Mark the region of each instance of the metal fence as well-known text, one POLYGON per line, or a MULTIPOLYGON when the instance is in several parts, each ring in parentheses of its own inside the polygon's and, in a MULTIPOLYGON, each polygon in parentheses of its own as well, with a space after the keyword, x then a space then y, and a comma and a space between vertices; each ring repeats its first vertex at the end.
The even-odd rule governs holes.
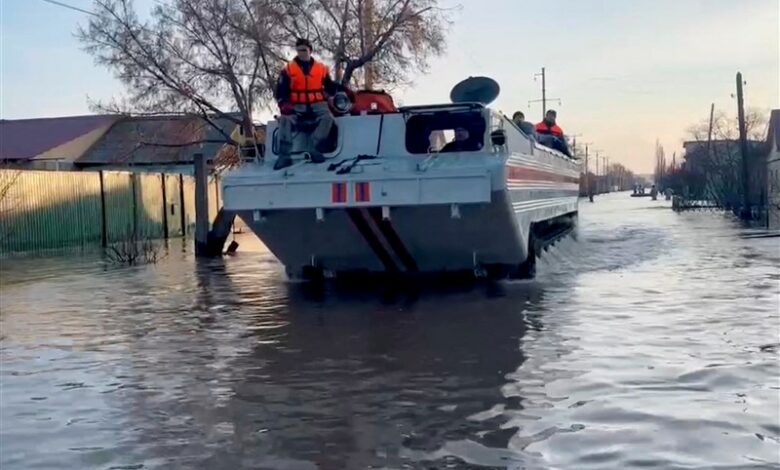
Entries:
MULTIPOLYGON (((187 175, 157 173, 28 171, 1 169, 0 174, 0 253, 35 251, 86 245, 105 245, 125 239, 135 234, 140 238, 164 238, 190 235, 195 229, 194 179, 187 175)), ((217 178, 211 177, 209 183, 209 216, 212 221, 221 205, 217 178)))

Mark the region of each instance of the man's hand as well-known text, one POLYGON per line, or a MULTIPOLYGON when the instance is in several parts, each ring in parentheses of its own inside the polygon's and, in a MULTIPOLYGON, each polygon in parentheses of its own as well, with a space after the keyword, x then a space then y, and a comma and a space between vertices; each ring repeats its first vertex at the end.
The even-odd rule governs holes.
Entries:
POLYGON ((279 108, 282 115, 289 115, 294 114, 295 110, 293 104, 287 101, 284 101, 279 103, 279 108))

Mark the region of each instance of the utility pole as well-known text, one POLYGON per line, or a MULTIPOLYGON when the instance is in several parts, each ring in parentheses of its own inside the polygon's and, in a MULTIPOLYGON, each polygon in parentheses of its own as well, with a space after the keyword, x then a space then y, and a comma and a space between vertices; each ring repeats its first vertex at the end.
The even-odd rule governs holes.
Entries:
MULTIPOLYGON (((547 111, 547 106, 546 106, 548 99, 546 95, 546 72, 545 67, 541 67, 541 73, 534 74, 534 81, 537 77, 541 77, 542 85, 542 98, 535 100, 529 100, 528 104, 530 108, 531 103, 542 102, 542 120, 545 116, 547 111)), ((560 105, 560 98, 550 98, 550 100, 557 100, 560 105)))
POLYGON ((589 172, 589 147, 590 143, 585 143, 585 183, 586 193, 588 196, 590 202, 593 202, 593 194, 592 187, 590 183, 589 172))
POLYGON ((707 158, 710 159, 711 157, 711 149, 712 135, 714 120, 714 103, 712 103, 711 106, 708 134, 707 147, 707 158))
POLYGON ((585 144, 585 174, 584 179, 585 191, 588 196, 590 201, 592 202, 592 195, 590 190, 588 170, 588 148, 589 148, 588 144, 585 144))
POLYGON ((541 70, 542 88, 542 96, 543 118, 546 114, 546 78, 545 69, 543 66, 541 70))
POLYGON ((743 81, 741 72, 738 72, 736 76, 737 96, 739 131, 740 145, 742 157, 742 185, 743 195, 742 208, 740 216, 743 220, 748 219, 750 213, 749 202, 749 182, 748 155, 747 134, 744 110, 743 91, 743 81))
POLYGON ((599 161, 599 151, 597 150, 595 151, 596 155, 596 167, 595 171, 596 187, 596 194, 600 194, 600 186, 601 186, 600 182, 599 161))
POLYGON ((202 153, 197 153, 193 155, 194 161, 195 195, 196 226, 195 229, 195 257, 207 256, 207 242, 209 229, 208 208, 208 170, 206 158, 202 153))
POLYGON ((570 148, 572 154, 575 159, 578 158, 577 145, 577 143, 576 138, 582 136, 582 135, 583 134, 580 133, 576 134, 572 134, 564 136, 572 139, 572 144, 570 148))
MULTIPOLYGON (((707 138, 706 155, 704 162, 700 162, 701 168, 697 169, 702 172, 703 172, 704 176, 705 188, 709 187, 709 179, 712 177, 706 169, 711 165, 712 159, 712 137, 714 122, 714 110, 715 104, 712 102, 710 112, 708 134, 707 138)), ((687 196, 689 187, 685 184, 683 191, 687 198, 687 196)), ((705 192, 709 194, 709 190, 705 189, 705 192)))

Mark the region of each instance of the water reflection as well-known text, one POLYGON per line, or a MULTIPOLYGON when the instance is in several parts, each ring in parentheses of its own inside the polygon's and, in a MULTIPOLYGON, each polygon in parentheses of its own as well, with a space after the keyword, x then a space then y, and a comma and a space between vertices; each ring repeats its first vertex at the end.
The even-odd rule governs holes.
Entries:
MULTIPOLYGON (((242 304, 253 349, 231 361, 227 367, 242 374, 231 386, 233 395, 214 415, 232 417, 223 426, 234 436, 218 450, 218 460, 229 467, 251 462, 265 462, 267 466, 297 465, 304 461, 321 468, 367 468, 380 465, 396 467, 412 459, 426 459, 450 442, 472 442, 474 446, 505 449, 514 429, 499 429, 500 414, 487 419, 479 416, 489 409, 520 407, 519 399, 507 400, 501 392, 505 374, 514 371, 524 359, 519 345, 526 328, 523 307, 540 302, 544 293, 538 286, 532 284, 507 287, 499 294, 481 287, 468 292, 439 291, 397 292, 389 297, 384 289, 360 292, 339 290, 313 294, 300 285, 287 286, 283 300, 277 291, 270 305, 261 299, 242 304), (312 295, 320 294, 313 303, 312 295)), ((233 284, 230 298, 251 298, 254 287, 228 275, 233 284)))

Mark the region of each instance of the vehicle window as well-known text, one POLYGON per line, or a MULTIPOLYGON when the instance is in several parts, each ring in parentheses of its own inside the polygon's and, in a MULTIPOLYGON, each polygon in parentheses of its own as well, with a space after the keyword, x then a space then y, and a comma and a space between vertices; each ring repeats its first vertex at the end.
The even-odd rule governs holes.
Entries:
POLYGON ((448 152, 453 151, 478 151, 484 147, 484 135, 486 127, 483 115, 479 112, 454 112, 448 111, 426 114, 419 114, 409 117, 406 124, 406 135, 405 140, 407 151, 414 154, 423 154, 432 151, 448 152))

